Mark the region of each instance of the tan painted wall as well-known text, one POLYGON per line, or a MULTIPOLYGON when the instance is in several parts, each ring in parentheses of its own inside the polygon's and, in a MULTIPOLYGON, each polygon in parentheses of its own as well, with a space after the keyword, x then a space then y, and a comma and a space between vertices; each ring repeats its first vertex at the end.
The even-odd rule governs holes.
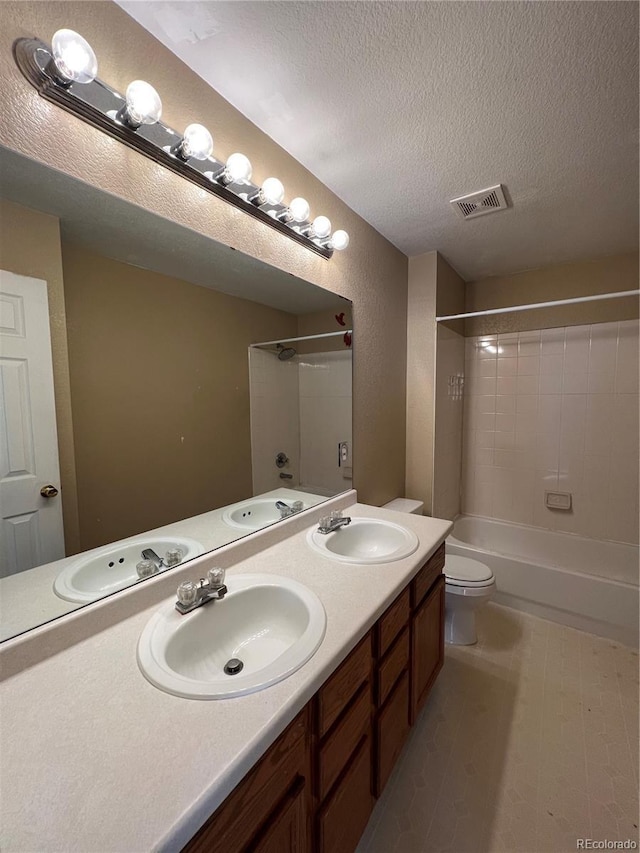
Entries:
MULTIPOLYGON (((465 309, 466 283, 439 253, 437 259, 437 287, 436 310, 437 316, 446 316, 458 313, 463 313, 465 309)), ((443 324, 449 329, 459 334, 464 334, 464 321, 456 320, 443 324)))
POLYGON ((63 243, 62 251, 67 315, 71 388, 82 549, 88 549, 243 499, 252 494, 251 455, 247 353, 250 342, 297 334, 297 316, 96 255, 82 247, 63 243))
MULTIPOLYGON (((407 438, 406 461, 406 497, 423 500, 425 515, 433 515, 434 501, 434 455, 436 451, 435 416, 437 333, 435 316, 462 311, 464 303, 464 282, 442 256, 435 252, 409 258, 407 332, 407 438)), ((459 329, 459 322, 451 325, 459 329)))
POLYGON ((65 544, 66 555, 76 553, 80 548, 72 415, 70 398, 69 367, 59 220, 55 217, 0 199, 0 267, 11 272, 47 281, 50 323, 57 427, 65 544))
POLYGON ((407 330, 407 428, 406 451, 406 497, 424 501, 424 514, 431 515, 432 499, 433 469, 434 415, 436 331, 434 318, 436 314, 437 252, 431 252, 409 259, 407 330))
POLYGON ((353 300, 357 341, 354 350, 354 484, 364 502, 380 504, 404 492, 405 440, 405 366, 407 294, 407 259, 281 148, 258 129, 111 2, 5 2, 0 5, 0 66, 3 82, 0 92, 0 142, 8 147, 94 185, 293 274, 353 300), (326 213, 335 225, 346 229, 352 238, 348 250, 327 261, 233 208, 40 98, 15 67, 10 48, 16 37, 37 35, 47 41, 58 27, 70 27, 82 33, 94 47, 100 64, 100 76, 121 90, 141 75, 158 89, 164 104, 163 119, 178 129, 195 120, 208 125, 216 140, 216 153, 223 158, 240 149, 251 158, 257 181, 275 173, 283 181, 289 196, 302 195, 308 198, 314 211, 326 213))
MULTIPOLYGON (((472 311, 633 289, 638 289, 639 268, 637 252, 589 261, 550 266, 501 277, 493 277, 468 283, 466 291, 466 311, 472 311)), ((619 299, 528 311, 466 320, 465 335, 471 336, 617 321, 638 318, 638 298, 632 297, 619 299)))
MULTIPOLYGON (((299 315, 298 322, 298 336, 305 336, 337 331, 346 331, 352 329, 352 313, 351 306, 346 304, 337 311, 325 311, 299 315), (344 327, 335 319, 340 313, 344 313, 344 327)), ((310 353, 342 351, 347 348, 342 334, 333 337, 299 342, 294 345, 300 354, 310 353)))

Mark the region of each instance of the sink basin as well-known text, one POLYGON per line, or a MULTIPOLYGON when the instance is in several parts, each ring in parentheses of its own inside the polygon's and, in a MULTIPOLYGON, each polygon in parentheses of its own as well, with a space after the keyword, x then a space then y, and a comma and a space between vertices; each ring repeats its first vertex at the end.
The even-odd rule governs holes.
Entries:
POLYGON ((198 541, 185 537, 142 537, 117 544, 108 545, 80 555, 65 567, 54 580, 54 591, 57 596, 68 601, 87 603, 130 586, 139 580, 135 565, 142 559, 141 554, 143 549, 153 549, 159 557, 164 557, 167 551, 174 548, 180 548, 183 552, 182 562, 198 556, 205 552, 205 548, 198 541))
POLYGON ((264 689, 288 677, 310 659, 322 642, 326 626, 326 615, 320 599, 304 585, 287 578, 274 575, 240 574, 226 578, 228 592, 222 600, 210 602, 183 616, 176 611, 173 600, 160 609, 146 625, 138 643, 137 656, 140 670, 152 684, 168 693, 187 698, 204 699, 219 699, 235 697, 264 689), (235 675, 225 674, 225 666, 233 658, 243 662, 243 669, 235 675))
POLYGON ((350 524, 332 533, 322 534, 315 528, 309 531, 306 541, 314 550, 326 557, 340 562, 354 564, 377 564, 390 562, 402 559, 415 552, 419 544, 419 539, 414 532, 394 523, 379 519, 365 518, 354 518, 350 524))
MULTIPOLYGON (((230 507, 223 512, 222 518, 224 522, 230 526, 248 531, 258 530, 275 522, 281 520, 280 512, 275 505, 277 500, 282 500, 286 503, 291 504, 290 500, 279 498, 262 499, 244 501, 230 507)), ((308 508, 308 504, 304 503, 303 509, 308 508)))

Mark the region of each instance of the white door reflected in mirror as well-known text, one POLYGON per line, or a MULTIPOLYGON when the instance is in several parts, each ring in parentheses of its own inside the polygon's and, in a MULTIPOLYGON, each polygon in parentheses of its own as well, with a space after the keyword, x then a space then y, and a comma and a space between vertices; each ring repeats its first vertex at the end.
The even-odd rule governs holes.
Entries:
POLYGON ((45 281, 0 270, 0 378, 4 428, 0 433, 0 505, 3 509, 0 536, 0 577, 5 577, 65 556, 61 496, 57 493, 43 494, 43 488, 60 483, 47 286, 45 281))

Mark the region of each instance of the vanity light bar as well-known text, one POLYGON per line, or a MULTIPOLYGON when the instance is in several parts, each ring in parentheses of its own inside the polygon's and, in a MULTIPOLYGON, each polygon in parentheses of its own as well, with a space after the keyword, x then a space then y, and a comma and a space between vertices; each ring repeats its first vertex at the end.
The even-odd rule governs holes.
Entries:
POLYGON ((181 134, 161 122, 162 105, 159 95, 151 85, 139 79, 130 83, 124 96, 97 77, 97 60, 89 43, 74 30, 64 29, 54 33, 51 47, 36 38, 19 38, 13 45, 14 58, 21 72, 41 96, 162 165, 326 258, 330 258, 335 250, 346 249, 350 240, 347 232, 340 230, 331 233, 331 223, 325 215, 310 219, 310 208, 305 199, 297 198, 284 205, 284 187, 277 178, 269 177, 259 185, 252 183, 251 162, 240 152, 232 154, 224 164, 212 156, 214 142, 208 130, 200 124, 191 124, 181 134))

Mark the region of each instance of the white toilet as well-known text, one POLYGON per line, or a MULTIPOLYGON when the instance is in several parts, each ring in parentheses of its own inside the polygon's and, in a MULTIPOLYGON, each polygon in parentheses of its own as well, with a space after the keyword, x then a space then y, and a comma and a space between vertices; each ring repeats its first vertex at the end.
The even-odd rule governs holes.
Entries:
POLYGON ((469 645, 477 642, 476 621, 476 611, 490 599, 496 588, 495 578, 491 569, 481 561, 447 553, 445 561, 445 641, 450 644, 469 645))

